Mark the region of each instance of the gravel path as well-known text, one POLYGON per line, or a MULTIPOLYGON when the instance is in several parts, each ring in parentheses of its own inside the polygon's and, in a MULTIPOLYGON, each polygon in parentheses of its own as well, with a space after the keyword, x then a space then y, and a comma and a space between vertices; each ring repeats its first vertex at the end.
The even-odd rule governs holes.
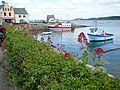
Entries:
POLYGON ((14 84, 10 83, 9 79, 7 75, 7 70, 6 70, 9 66, 6 60, 3 60, 3 52, 0 46, 0 90, 16 90, 14 84))

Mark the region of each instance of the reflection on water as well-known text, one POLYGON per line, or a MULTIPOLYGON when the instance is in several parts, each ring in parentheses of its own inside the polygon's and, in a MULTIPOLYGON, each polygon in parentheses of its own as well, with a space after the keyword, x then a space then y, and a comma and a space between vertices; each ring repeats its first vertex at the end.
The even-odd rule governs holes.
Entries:
POLYGON ((63 31, 67 32, 65 31, 71 31, 73 29, 69 28, 49 28, 51 31, 56 32, 65 32, 63 31))
POLYGON ((113 40, 107 40, 107 41, 95 42, 90 42, 89 47, 92 48, 98 47, 106 44, 113 43, 113 40))
MULTIPOLYGON (((89 27, 85 27, 87 28, 75 28, 75 30, 71 31, 73 30, 68 31, 70 30, 65 30, 61 32, 62 31, 55 31, 50 35, 49 36, 51 37, 51 41, 52 40, 54 45, 60 44, 66 46, 64 47, 63 48, 63 49, 71 53, 71 54, 78 55, 76 54, 82 55, 83 50, 80 49, 80 45, 81 45, 78 41, 77 42, 78 38, 79 33, 84 32, 88 39, 87 34, 89 31, 89 27)), ((100 25, 99 23, 98 25, 99 29, 99 32, 102 32, 104 28, 105 32, 112 33, 114 34, 114 36, 113 40, 106 41, 100 42, 90 42, 89 49, 93 50, 93 48, 98 47, 102 48, 106 51, 107 50, 116 48, 120 48, 120 20, 116 20, 118 21, 114 21, 112 22, 111 20, 111 23, 106 23, 109 21, 104 22, 103 20, 100 25), (103 21, 104 24, 102 24, 103 21)), ((102 58, 104 63, 104 67, 116 77, 119 77, 120 79, 120 50, 116 50, 114 51, 108 52, 103 55, 102 58)), ((38 40, 40 40, 41 37, 44 37, 45 42, 46 41, 48 37, 48 35, 44 35, 42 36, 38 36, 38 40)), ((93 21, 92 22, 93 24, 93 21)))

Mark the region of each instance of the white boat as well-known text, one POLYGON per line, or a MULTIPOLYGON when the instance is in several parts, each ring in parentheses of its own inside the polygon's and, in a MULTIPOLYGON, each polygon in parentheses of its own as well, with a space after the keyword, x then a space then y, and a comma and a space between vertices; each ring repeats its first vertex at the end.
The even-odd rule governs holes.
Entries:
POLYGON ((64 31, 71 30, 72 26, 71 23, 68 23, 60 21, 53 20, 48 23, 48 28, 51 30, 60 31, 64 31))
POLYGON ((101 34, 98 34, 97 21, 95 24, 95 28, 90 28, 90 33, 87 33, 89 40, 89 41, 93 42, 91 41, 103 41, 112 40, 114 35, 109 33, 107 33, 105 34, 104 32, 104 36, 101 32, 101 34))
POLYGON ((48 25, 48 28, 71 28, 71 23, 60 23, 58 24, 48 25))
POLYGON ((48 32, 41 32, 41 35, 47 35, 52 34, 52 31, 48 32))

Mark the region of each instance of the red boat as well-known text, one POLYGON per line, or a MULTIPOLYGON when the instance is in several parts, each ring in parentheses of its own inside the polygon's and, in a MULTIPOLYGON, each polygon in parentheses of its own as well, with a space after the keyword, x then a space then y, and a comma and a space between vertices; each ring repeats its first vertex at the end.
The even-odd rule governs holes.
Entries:
POLYGON ((56 31, 71 31, 71 27, 72 29, 71 24, 72 23, 60 23, 56 24, 49 24, 48 26, 49 30, 56 31))
POLYGON ((60 23, 58 24, 48 25, 48 28, 71 28, 71 24, 69 23, 60 23))

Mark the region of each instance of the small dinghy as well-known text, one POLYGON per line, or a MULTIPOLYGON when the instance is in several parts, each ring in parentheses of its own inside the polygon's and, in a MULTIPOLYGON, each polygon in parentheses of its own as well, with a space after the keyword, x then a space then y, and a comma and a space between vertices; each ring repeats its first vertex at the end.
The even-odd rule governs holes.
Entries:
POLYGON ((41 35, 48 35, 52 34, 52 31, 48 32, 41 32, 41 35))

